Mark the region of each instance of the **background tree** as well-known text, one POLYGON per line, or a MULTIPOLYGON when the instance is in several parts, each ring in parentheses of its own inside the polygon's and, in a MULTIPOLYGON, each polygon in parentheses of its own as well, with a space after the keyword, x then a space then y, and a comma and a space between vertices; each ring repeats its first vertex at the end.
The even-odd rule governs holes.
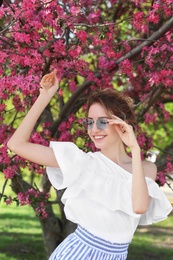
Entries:
POLYGON ((82 150, 94 150, 91 142, 86 138, 84 130, 80 127, 80 118, 84 116, 86 99, 89 93, 96 88, 114 88, 129 96, 133 99, 139 125, 138 134, 138 140, 142 148, 142 156, 146 157, 149 150, 153 149, 160 152, 160 159, 158 159, 158 181, 162 186, 165 182, 165 175, 171 180, 170 174, 173 170, 173 133, 172 129, 173 109, 173 77, 172 73, 173 61, 173 5, 172 0, 160 0, 156 1, 140 0, 101 0, 97 1, 83 0, 37 0, 9 1, 5 0, 0 2, 0 99, 1 124, 0 133, 0 170, 4 175, 5 179, 1 195, 8 205, 15 200, 21 205, 31 204, 39 219, 42 227, 47 256, 66 235, 74 229, 74 225, 66 220, 60 199, 63 191, 55 191, 56 195, 53 199, 49 197, 51 186, 46 175, 44 167, 29 162, 11 153, 6 146, 8 140, 39 94, 39 82, 42 76, 56 67, 60 83, 59 95, 55 96, 45 110, 36 125, 31 138, 32 142, 48 145, 50 139, 62 141, 74 141, 82 150), (17 198, 5 196, 5 187, 10 179, 13 191, 17 194, 17 198), (55 207, 59 207, 59 217, 55 207))

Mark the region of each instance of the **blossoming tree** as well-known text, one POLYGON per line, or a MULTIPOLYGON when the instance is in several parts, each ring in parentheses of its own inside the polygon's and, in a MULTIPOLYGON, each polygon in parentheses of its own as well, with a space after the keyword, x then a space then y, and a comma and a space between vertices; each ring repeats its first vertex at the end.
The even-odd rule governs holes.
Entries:
MULTIPOLYGON (((80 125, 80 118, 84 116, 86 99, 89 93, 95 88, 114 88, 130 96, 133 100, 139 126, 137 136, 143 152, 141 156, 146 157, 150 149, 160 151, 160 157, 156 162, 158 166, 158 182, 163 186, 167 178, 168 184, 171 179, 170 174, 173 170, 172 158, 173 150, 173 135, 171 121, 173 117, 173 79, 172 75, 173 63, 173 5, 172 0, 128 0, 101 0, 97 1, 85 0, 34 0, 30 1, 26 0, 21 1, 17 0, 0 2, 0 97, 0 117, 1 121, 0 134, 0 170, 4 177, 4 184, 0 195, 8 205, 15 200, 21 205, 31 205, 39 218, 43 231, 47 256, 74 227, 70 222, 66 220, 63 211, 63 206, 60 201, 62 191, 56 191, 55 199, 49 197, 51 186, 46 176, 44 167, 24 160, 9 151, 6 145, 9 138, 37 97, 39 92, 39 82, 42 76, 56 67, 60 83, 60 90, 47 107, 37 123, 31 137, 32 142, 48 145, 50 139, 76 142, 79 147, 86 150, 94 149, 80 125), (10 182, 17 197, 13 198, 5 194, 5 187, 10 182), (52 207, 56 202, 59 206, 59 210, 62 218, 57 217, 52 207), (38 175, 42 179, 41 187, 35 179, 38 175)), ((152 155, 152 150, 148 155, 152 155)))

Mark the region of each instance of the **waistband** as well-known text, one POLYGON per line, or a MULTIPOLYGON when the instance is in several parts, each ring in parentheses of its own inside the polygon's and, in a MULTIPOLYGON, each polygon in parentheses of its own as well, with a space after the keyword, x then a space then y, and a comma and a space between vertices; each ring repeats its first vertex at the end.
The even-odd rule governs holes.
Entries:
POLYGON ((129 243, 113 243, 111 242, 98 237, 92 234, 88 231, 80 226, 78 226, 74 233, 78 238, 87 244, 95 248, 103 251, 108 253, 117 254, 115 253, 122 254, 126 254, 128 249, 129 243))

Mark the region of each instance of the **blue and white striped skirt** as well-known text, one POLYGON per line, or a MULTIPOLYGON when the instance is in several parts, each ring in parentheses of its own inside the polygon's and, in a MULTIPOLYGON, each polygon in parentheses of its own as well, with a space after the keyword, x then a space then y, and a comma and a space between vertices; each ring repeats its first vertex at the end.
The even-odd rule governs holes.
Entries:
POLYGON ((91 234, 91 233, 79 226, 75 231, 75 232, 71 234, 54 250, 49 259, 50 260, 125 260, 127 257, 129 243, 121 243, 123 244, 116 243, 112 243, 110 242, 95 236, 91 234))

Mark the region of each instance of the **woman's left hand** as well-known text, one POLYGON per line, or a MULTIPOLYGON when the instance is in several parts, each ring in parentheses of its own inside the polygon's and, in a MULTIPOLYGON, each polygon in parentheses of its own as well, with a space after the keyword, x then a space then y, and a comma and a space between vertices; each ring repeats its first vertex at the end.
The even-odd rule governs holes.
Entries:
POLYGON ((131 150, 134 147, 139 146, 134 132, 133 127, 126 122, 120 118, 116 116, 112 115, 112 118, 110 119, 108 119, 109 124, 114 126, 120 137, 124 144, 128 146, 131 150))

